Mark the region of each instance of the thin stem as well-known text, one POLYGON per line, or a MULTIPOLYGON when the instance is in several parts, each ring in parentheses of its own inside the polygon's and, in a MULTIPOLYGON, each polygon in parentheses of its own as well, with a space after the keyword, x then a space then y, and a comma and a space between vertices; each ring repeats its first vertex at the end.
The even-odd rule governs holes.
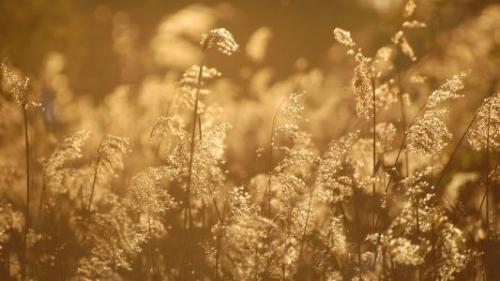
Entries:
POLYGON ((223 207, 222 215, 221 212, 220 212, 216 201, 214 197, 213 199, 213 204, 217 214, 219 220, 220 226, 220 231, 217 236, 216 249, 215 265, 214 272, 214 280, 219 280, 219 274, 220 254, 222 246, 222 242, 224 227, 224 212, 225 208, 223 207))
MULTIPOLYGON (((362 242, 363 238, 362 237, 362 233, 359 210, 360 208, 359 203, 360 205, 360 197, 359 193, 358 188, 357 186, 353 186, 354 214, 353 222, 354 226, 353 227, 357 233, 355 233, 356 244, 356 252, 357 260, 358 272, 357 272, 359 280, 363 280, 361 274, 362 253, 361 252, 362 242)), ((353 182, 355 182, 353 178, 353 182)))
POLYGON ((23 121, 24 125, 25 147, 26 174, 26 205, 25 212, 26 224, 24 230, 24 247, 23 260, 22 273, 23 279, 26 279, 27 257, 27 253, 28 249, 27 244, 27 239, 29 231, 30 225, 30 184, 31 180, 30 161, 30 155, 29 134, 28 121, 27 106, 26 104, 22 104, 23 121))
POLYGON ((95 189, 97 183, 98 177, 98 172, 100 164, 101 159, 102 157, 102 155, 99 151, 98 157, 96 162, 96 166, 94 172, 92 185, 91 190, 91 192, 88 205, 88 213, 89 215, 91 211, 91 207, 93 200, 95 189))
POLYGON ((198 124, 199 138, 200 143, 202 140, 202 126, 201 117, 198 113, 198 124))
POLYGON ((361 273, 361 266, 362 258, 361 247, 362 239, 361 230, 361 226, 359 220, 359 215, 358 211, 356 211, 355 218, 358 224, 358 230, 357 237, 358 235, 357 244, 357 252, 358 270, 358 276, 360 280, 362 280, 361 273))
POLYGON ((258 256, 259 250, 258 252, 258 247, 255 247, 254 264, 255 265, 254 270, 254 279, 252 280, 256 281, 259 280, 258 275, 258 256))
MULTIPOLYGON (((399 148, 395 159, 392 165, 392 166, 394 170, 396 166, 399 161, 400 158, 404 148, 407 137, 407 132, 405 132, 399 148)), ((375 265, 377 260, 378 254, 378 247, 380 243, 381 236, 379 232, 379 234, 377 238, 377 245, 375 249, 374 264, 375 265)), ((378 226, 379 222, 380 224, 381 214, 382 208, 379 208, 379 211, 376 218, 375 223, 375 230, 377 230, 378 226)), ((391 184, 393 180, 393 176, 390 176, 388 180, 384 190, 384 194, 388 194, 387 193, 391 184)), ((413 124, 417 117, 423 110, 424 106, 422 106, 417 114, 413 119, 410 125, 413 124)))
MULTIPOLYGON (((291 209, 289 209, 287 213, 286 222, 285 229, 286 227, 286 233, 285 231, 286 237, 290 237, 291 235, 290 231, 291 232, 290 228, 292 217, 291 213, 291 209)), ((281 265, 282 269, 282 276, 281 280, 285 280, 287 274, 286 258, 286 254, 282 256, 282 261, 281 265)))
POLYGON ((435 187, 439 187, 439 186, 443 179, 445 174, 449 168, 452 161, 457 152, 472 126, 477 117, 477 110, 473 117, 468 124, 467 128, 466 129, 461 136, 458 142, 455 146, 447 162, 441 172, 439 177, 435 184, 435 187))
POLYGON ((148 232, 149 239, 148 243, 149 249, 149 264, 147 272, 147 276, 148 274, 149 276, 151 269, 153 274, 153 279, 155 279, 156 274, 154 258, 154 252, 152 240, 153 236, 152 238, 151 224, 149 208, 148 208, 147 212, 148 232))
POLYGON ((43 224, 43 207, 45 203, 46 184, 46 180, 45 171, 43 172, 42 181, 42 190, 41 188, 39 203, 38 214, 37 218, 40 229, 42 229, 43 224))
POLYGON ((188 173, 188 179, 186 193, 186 204, 185 208, 187 208, 188 222, 189 228, 192 228, 192 224, 191 201, 191 192, 192 178, 193 166, 195 147, 195 140, 196 130, 198 118, 198 110, 202 79, 203 75, 202 76, 203 72, 204 64, 202 60, 198 74, 197 82, 197 86, 194 106, 192 119, 193 121, 191 135, 190 149, 190 153, 188 173))
POLYGON ((434 222, 431 222, 431 249, 432 247, 431 253, 432 273, 433 280, 436 280, 437 275, 438 271, 437 266, 438 265, 437 260, 437 242, 436 231, 434 222))
POLYGON ((304 227, 302 234, 300 247, 299 254, 297 262, 298 266, 300 266, 301 259, 302 257, 303 249, 305 242, 305 238, 307 230, 308 224, 310 218, 310 214, 312 209, 312 205, 313 191, 311 191, 309 200, 308 205, 308 209, 306 217, 306 219, 304 227))
POLYGON ((216 211, 217 218, 218 218, 221 223, 223 219, 222 215, 223 215, 220 211, 219 209, 216 201, 215 198, 212 198, 212 200, 214 207, 216 211))
MULTIPOLYGON (((152 273, 152 278, 153 280, 157 280, 158 275, 159 277, 158 270, 158 266, 156 261, 155 250, 155 243, 152 231, 151 224, 151 216, 150 207, 148 207, 146 212, 147 216, 148 229, 148 239, 149 261, 147 276, 149 276, 150 272, 151 269, 152 273)), ((151 198, 151 192, 152 191, 148 190, 148 197, 151 198)))
MULTIPOLYGON (((456 146, 454 148, 447 163, 441 172, 439 177, 434 186, 438 187, 441 182, 443 178, 445 173, 449 167, 451 163, 451 161, 454 157, 458 150, 458 149, 465 138, 472 125, 474 122, 477 115, 477 110, 472 119, 469 123, 467 127, 456 146)), ((406 141, 407 133, 405 133, 399 149, 398 153, 394 162, 393 167, 395 167, 399 159, 406 141)), ((392 175, 389 179, 385 189, 385 193, 387 193, 391 183, 393 179, 392 175)), ((377 219, 375 223, 376 229, 380 222, 380 218, 381 214, 379 212, 377 219)), ((376 261, 378 256, 378 252, 376 248, 374 259, 374 265, 376 261)), ((377 246, 380 242, 380 234, 377 239, 377 246)), ((424 107, 421 107, 417 116, 418 116, 424 107)), ((412 121, 410 125, 413 124, 416 119, 416 116, 412 121)))
MULTIPOLYGON (((372 123, 372 160, 373 174, 373 178, 375 178, 376 174, 376 152, 377 154, 376 147, 376 95, 375 80, 376 79, 372 78, 372 116, 373 114, 372 123)), ((372 196, 375 196, 375 192, 376 188, 375 182, 374 180, 372 187, 372 196)))
POLYGON ((201 216, 201 228, 204 229, 205 229, 205 210, 206 208, 204 199, 202 199, 201 216))
MULTIPOLYGON (((405 106, 401 77, 401 51, 398 51, 396 58, 397 62, 396 64, 397 70, 397 75, 399 98, 402 126, 402 131, 406 133, 407 127, 406 113, 405 106)), ((419 212, 420 204, 420 194, 417 192, 415 195, 415 219, 416 227, 417 239, 420 240, 420 216, 419 212)), ((407 179, 410 175, 410 170, 409 151, 405 142, 403 142, 403 147, 405 155, 405 175, 407 179)), ((416 275, 417 273, 417 280, 421 280, 421 267, 417 266, 416 275)))
MULTIPOLYGON (((393 169, 395 168, 401 157, 403 150, 404 150, 408 134, 408 131, 406 131, 403 136, 398 152, 394 161, 392 165, 393 169)), ((421 106, 419 110, 408 126, 409 127, 411 127, 415 122, 418 116, 423 112, 425 108, 425 104, 421 106)), ((393 177, 391 176, 388 181, 385 188, 384 193, 386 194, 388 191, 391 184, 393 180, 393 177)))
MULTIPOLYGON (((397 75, 398 87, 399 95, 400 107, 402 124, 402 128, 403 132, 406 132, 407 126, 406 113, 403 95, 402 81, 401 76, 401 65, 400 60, 401 54, 402 53, 398 52, 397 59, 397 75)), ((406 178, 407 176, 408 178, 410 169, 409 168, 409 152, 406 148, 406 143, 403 148, 405 151, 405 164, 406 178)))
MULTIPOLYGON (((214 280, 219 280, 219 269, 220 255, 221 241, 222 237, 222 233, 219 233, 217 238, 216 249, 215 265, 214 272, 214 280)), ((221 227, 221 232, 223 231, 221 227)))
MULTIPOLYGON (((479 216, 481 215, 481 211, 483 208, 484 202, 485 204, 486 193, 487 191, 485 187, 485 191, 482 197, 482 198, 479 208, 478 207, 479 212, 479 216)), ((498 158, 497 163, 495 166, 496 167, 492 170, 494 170, 498 169, 500 165, 500 158, 498 158)))
MULTIPOLYGON (((372 178, 373 183, 372 184, 372 196, 375 202, 376 185, 376 181, 375 183, 377 161, 376 154, 377 154, 376 147, 376 121, 377 123, 376 114, 377 114, 376 107, 376 85, 375 78, 371 78, 372 86, 372 122, 372 165, 373 169, 372 178)), ((374 214, 373 219, 373 227, 375 227, 376 214, 374 214)))
POLYGON ((485 170, 486 176, 485 184, 486 192, 486 200, 485 204, 486 212, 486 241, 489 242, 490 230, 489 206, 489 183, 490 185, 489 177, 489 173, 490 169, 489 164, 489 156, 490 138, 490 134, 491 112, 491 108, 493 103, 491 102, 488 108, 487 134, 486 139, 485 161, 486 171, 485 170))
POLYGON ((83 184, 81 184, 80 187, 78 194, 80 201, 80 207, 83 212, 85 209, 85 203, 83 197, 83 184))
MULTIPOLYGON (((184 264, 183 269, 181 275, 184 276, 186 275, 188 270, 186 266, 190 263, 185 260, 189 257, 191 249, 191 243, 189 242, 191 239, 191 231, 193 228, 193 222, 191 208, 191 192, 192 184, 193 166, 196 141, 196 135, 197 121, 201 121, 199 118, 198 111, 201 88, 202 80, 203 76, 204 62, 202 59, 200 66, 197 78, 197 84, 195 96, 194 106, 192 116, 192 126, 190 142, 190 150, 188 168, 188 174, 185 198, 184 199, 184 229, 188 229, 191 230, 186 233, 187 237, 183 240, 187 242, 185 253, 182 258, 184 260, 184 264)), ((201 137, 201 131, 200 134, 201 137)))
MULTIPOLYGON (((408 130, 403 134, 403 138, 400 145, 396 158, 393 163, 392 166, 394 170, 396 166, 399 161, 399 160, 404 149, 408 134, 408 130)), ((417 113, 413 118, 408 126, 409 127, 410 127, 414 124, 417 119, 418 116, 425 110, 426 101, 419 109, 417 113)), ((380 244, 381 236, 380 231, 378 234, 377 241, 376 245, 373 265, 375 265, 378 257, 378 247, 380 244)), ((389 178, 385 187, 384 193, 385 197, 390 187, 394 177, 391 175, 389 178)), ((382 208, 379 208, 379 211, 376 218, 375 223, 375 230, 377 230, 379 224, 381 219, 381 215, 382 208)))
POLYGON ((273 152, 274 144, 273 146, 274 131, 278 116, 279 111, 284 102, 285 102, 286 98, 281 101, 275 113, 273 118, 270 136, 270 144, 269 163, 269 168, 267 186, 265 193, 265 197, 267 197, 267 217, 271 219, 271 193, 272 185, 273 163, 273 152))
POLYGON ((381 280, 386 280, 387 278, 387 273, 386 256, 385 249, 383 246, 382 251, 382 276, 381 280))

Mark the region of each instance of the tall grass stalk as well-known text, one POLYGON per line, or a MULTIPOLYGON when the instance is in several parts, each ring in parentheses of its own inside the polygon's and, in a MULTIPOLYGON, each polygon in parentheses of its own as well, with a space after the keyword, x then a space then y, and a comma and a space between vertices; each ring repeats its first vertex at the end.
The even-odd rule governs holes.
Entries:
POLYGON ((204 67, 204 63, 202 60, 199 70, 197 80, 197 84, 193 111, 192 120, 193 123, 192 126, 190 144, 190 151, 188 169, 188 175, 186 192, 185 211, 187 218, 189 228, 191 229, 193 225, 192 219, 191 202, 191 193, 192 181, 193 165, 195 149, 195 140, 196 133, 197 121, 200 121, 198 125, 200 126, 200 137, 201 135, 201 120, 198 114, 199 101, 204 67))
MULTIPOLYGON (((492 101, 488 107, 487 132, 486 138, 485 161, 485 177, 486 175, 485 182, 485 209, 486 215, 485 213, 486 225, 486 240, 485 255, 487 262, 489 261, 491 252, 489 243, 490 243, 490 214, 490 208, 489 204, 490 198, 490 165, 489 161, 490 137, 491 115, 491 108, 493 103, 492 101)), ((489 280, 490 274, 486 271, 486 280, 489 280)))
POLYGON ((446 173, 451 165, 452 161, 454 158, 464 140, 467 136, 468 133, 472 127, 473 124, 477 117, 477 110, 469 122, 467 126, 465 131, 462 134, 459 140, 453 149, 447 162, 441 171, 441 172, 435 184, 436 187, 439 187, 443 180, 446 173))
POLYGON ((45 203, 46 197, 46 182, 45 169, 44 169, 42 177, 42 187, 40 193, 39 203, 37 217, 38 224, 40 229, 42 229, 43 223, 43 207, 45 203))
MULTIPOLYGON (((382 213, 382 208, 379 208, 379 212, 377 213, 374 225, 374 229, 378 232, 376 245, 373 265, 375 265, 378 257, 378 246, 380 245, 381 239, 381 234, 378 230, 378 226, 380 222, 382 213)), ((403 135, 399 149, 395 159, 391 166, 394 171, 400 159, 406 144, 408 133, 405 131, 403 135)), ((395 177, 391 176, 390 176, 384 189, 384 195, 382 196, 387 196, 387 194, 392 183, 395 177)), ((412 120, 408 126, 408 127, 412 125, 423 110, 425 106, 421 106, 418 112, 414 118, 412 120)))
POLYGON ((216 201, 215 198, 212 198, 213 203, 216 214, 221 226, 221 229, 217 236, 216 246, 215 261, 215 266, 213 276, 213 280, 219 281, 219 273, 220 255, 222 244, 222 240, 224 228, 224 217, 225 219, 224 212, 225 209, 223 205, 223 209, 222 214, 219 209, 216 201))
MULTIPOLYGON (((371 78, 372 88, 372 142, 372 169, 373 167, 372 176, 372 181, 373 179, 372 188, 372 196, 375 203, 376 189, 376 183, 375 179, 377 171, 377 159, 376 154, 377 156, 376 145, 377 138, 376 135, 376 124, 377 120, 376 101, 376 84, 375 77, 371 78)), ((374 210, 374 211, 372 224, 375 229, 376 212, 376 206, 374 210)))
POLYGON ((92 204, 95 191, 95 188, 98 180, 98 176, 99 168, 102 157, 102 153, 99 151, 98 157, 96 161, 93 177, 90 196, 87 211, 90 216, 92 204))
MULTIPOLYGON (((402 84, 401 71, 401 53, 402 52, 398 51, 396 59, 397 59, 396 63, 397 71, 397 78, 399 97, 399 101, 402 125, 402 132, 406 132, 407 128, 408 128, 407 124, 406 111, 404 99, 404 93, 402 84)), ((406 144, 403 142, 404 143, 404 147, 403 148, 405 152, 405 165, 406 177, 410 176, 409 175, 410 169, 409 164, 410 166, 409 159, 409 152, 406 148, 406 144)))
POLYGON ((25 152, 26 176, 26 199, 25 216, 24 239, 24 250, 22 256, 22 261, 23 265, 21 267, 23 280, 27 278, 28 257, 28 237, 30 225, 30 197, 31 175, 31 166, 30 162, 31 156, 29 140, 28 114, 27 110, 28 108, 27 103, 22 103, 21 106, 22 110, 24 130, 25 152))
MULTIPOLYGON (((404 97, 404 93, 402 85, 401 72, 401 60, 402 52, 398 50, 396 57, 397 78, 399 98, 399 103, 401 116, 402 126, 402 132, 405 133, 407 129, 406 111, 404 97)), ((417 239, 420 243, 420 216, 419 212, 420 206, 420 195, 418 192, 415 196, 415 215, 416 233, 417 239)), ((409 151, 407 148, 406 142, 402 143, 405 155, 405 176, 407 179, 410 175, 410 166, 409 151)), ((417 280, 421 280, 421 266, 417 266, 416 272, 417 276, 417 280)))
POLYGON ((487 238, 489 235, 489 225, 490 221, 489 220, 489 191, 490 179, 489 174, 490 170, 489 159, 490 135, 491 121, 491 108, 493 104, 491 103, 488 108, 488 112, 487 133, 487 139, 485 155, 486 167, 486 172, 485 170, 486 176, 486 214, 487 234, 487 238))
POLYGON ((274 143, 274 138, 275 128, 280 110, 282 105, 285 103, 286 98, 284 98, 278 106, 274 115, 273 118, 270 135, 270 148, 268 162, 268 177, 266 190, 264 196, 267 200, 267 217, 271 219, 271 195, 272 187, 273 165, 274 143))
POLYGON ((312 192, 311 190, 310 195, 308 202, 308 207, 304 228, 301 237, 299 252, 298 259, 297 258, 298 269, 300 270, 301 261, 303 253, 303 249, 305 244, 305 237, 307 232, 308 224, 310 219, 310 215, 312 211, 312 207, 313 191, 312 192))

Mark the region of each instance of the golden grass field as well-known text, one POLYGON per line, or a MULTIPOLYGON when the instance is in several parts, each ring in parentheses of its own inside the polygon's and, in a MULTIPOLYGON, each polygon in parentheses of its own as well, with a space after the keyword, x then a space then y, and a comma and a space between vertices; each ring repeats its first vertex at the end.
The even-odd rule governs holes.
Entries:
POLYGON ((0 0, 0 280, 201 280, 236 281, 445 280, 500 281, 500 2, 487 0, 217 1, 94 1, 0 0))

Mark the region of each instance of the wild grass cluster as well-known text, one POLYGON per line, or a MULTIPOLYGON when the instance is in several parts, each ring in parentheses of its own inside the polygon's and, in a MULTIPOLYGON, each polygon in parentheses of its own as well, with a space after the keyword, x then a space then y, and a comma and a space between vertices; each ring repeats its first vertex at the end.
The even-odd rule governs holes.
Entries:
MULTIPOLYGON (((203 6, 192 6, 164 19, 145 57, 164 67, 136 82, 125 82, 98 102, 73 92, 65 74, 65 57, 59 53, 49 54, 40 76, 28 77, 6 58, 1 64, 0 131, 0 280, 9 280, 389 280, 500 280, 500 152, 500 6, 493 4, 448 31, 437 34, 434 20, 425 18, 418 1, 408 0, 401 5, 400 21, 375 49, 343 26, 332 26, 329 34, 318 34, 332 39, 329 63, 334 64, 333 71, 319 70, 300 58, 292 75, 278 80, 262 63, 272 31, 265 27, 256 30, 246 44, 240 43, 238 34, 217 26, 214 12, 203 6), (225 75, 215 68, 220 60, 234 66, 233 57, 244 56, 247 64, 233 67, 241 72, 225 75)), ((115 31, 115 44, 125 79, 135 72, 138 56, 131 20, 121 16, 115 31)))

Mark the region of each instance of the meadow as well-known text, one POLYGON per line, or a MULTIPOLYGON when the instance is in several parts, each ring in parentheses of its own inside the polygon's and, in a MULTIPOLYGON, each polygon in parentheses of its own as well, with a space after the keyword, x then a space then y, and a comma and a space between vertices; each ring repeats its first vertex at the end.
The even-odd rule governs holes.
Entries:
MULTIPOLYGON (((259 24, 257 17, 250 19, 259 26, 248 32, 231 23, 245 12, 236 5, 200 1, 171 10, 146 35, 130 15, 101 5, 93 8, 93 20, 111 25, 110 44, 94 43, 114 56, 114 67, 97 52, 91 62, 60 50, 16 52, 16 43, 1 43, 0 87, 0 280, 320 280, 325 281, 358 280, 500 280, 500 4, 490 1, 448 1, 397 0, 376 2, 392 19, 380 24, 372 17, 362 25, 333 20, 328 30, 300 31, 290 37, 298 42, 302 34, 312 34, 327 46, 320 54, 306 41, 294 48, 292 41, 272 51, 280 36, 272 27, 259 24), (107 74, 81 75, 86 67, 102 68, 107 74), (289 57, 301 51, 308 55, 294 57, 290 64, 280 60, 280 52, 289 57)), ((8 0, 0 6, 0 17, 20 5, 8 0)), ((358 8, 346 4, 340 13, 355 14, 358 8)), ((66 48, 79 51, 76 39, 66 48)), ((13 31, 2 29, 7 39, 13 31)))

